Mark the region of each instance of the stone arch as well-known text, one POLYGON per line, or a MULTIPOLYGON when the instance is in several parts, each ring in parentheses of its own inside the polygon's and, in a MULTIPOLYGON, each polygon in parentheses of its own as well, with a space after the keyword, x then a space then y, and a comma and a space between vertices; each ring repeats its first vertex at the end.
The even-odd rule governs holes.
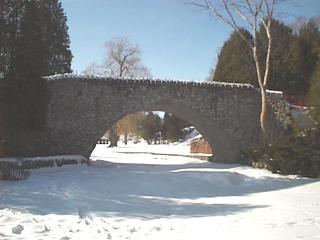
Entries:
POLYGON ((104 115, 105 120, 104 118, 103 122, 105 122, 104 127, 99 127, 96 132, 95 136, 90 139, 90 143, 87 143, 90 147, 84 155, 88 157, 94 149, 97 141, 111 126, 127 115, 131 113, 139 112, 158 111, 168 112, 180 118, 185 120, 193 125, 202 135, 208 142, 212 149, 215 149, 215 153, 214 160, 220 162, 231 162, 238 158, 240 153, 236 149, 232 149, 233 144, 233 140, 227 133, 223 131, 221 127, 217 124, 213 125, 208 116, 201 114, 197 111, 183 104, 179 103, 178 105, 167 100, 165 101, 156 102, 152 104, 147 103, 138 106, 127 103, 123 104, 124 108, 115 113, 110 119, 110 115, 104 115))
POLYGON ((124 79, 104 78, 91 76, 60 75, 47 78, 48 82, 48 87, 51 97, 48 108, 47 121, 47 128, 37 137, 37 143, 31 142, 29 144, 37 147, 32 150, 33 155, 81 155, 89 157, 97 141, 105 131, 126 114, 142 111, 160 111, 169 112, 191 123, 199 130, 214 149, 216 154, 215 161, 232 163, 240 160, 240 151, 258 144, 261 138, 259 123, 260 100, 259 91, 250 85, 242 84, 183 82, 175 81, 124 79))

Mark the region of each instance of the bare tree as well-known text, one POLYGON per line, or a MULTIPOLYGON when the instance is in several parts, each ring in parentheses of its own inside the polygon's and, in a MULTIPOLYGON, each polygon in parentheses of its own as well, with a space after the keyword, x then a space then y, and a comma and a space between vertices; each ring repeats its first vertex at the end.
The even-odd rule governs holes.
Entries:
POLYGON ((117 133, 123 134, 124 136, 124 143, 127 144, 129 134, 133 134, 136 136, 137 136, 141 133, 138 132, 140 131, 139 126, 143 120, 144 118, 144 114, 143 112, 139 112, 137 113, 129 114, 117 122, 116 126, 117 130, 117 133))
POLYGON ((82 71, 82 74, 91 75, 103 75, 103 71, 101 66, 95 62, 93 62, 89 64, 90 65, 86 67, 85 70, 82 71))
POLYGON ((266 137, 266 127, 267 105, 266 87, 269 79, 272 42, 271 28, 272 20, 275 15, 275 9, 281 0, 218 0, 214 1, 206 0, 200 0, 197 2, 192 2, 191 4, 210 11, 213 15, 228 25, 239 34, 239 35, 246 43, 248 47, 252 50, 257 74, 257 80, 259 84, 261 95, 261 102, 260 125, 263 133, 266 137), (259 43, 257 40, 257 33, 260 25, 264 27, 268 42, 268 48, 266 57, 262 60, 259 53, 260 49, 259 43), (241 28, 247 29, 253 37, 252 41, 244 36, 241 28), (265 64, 265 69, 263 72, 263 64, 265 64))
POLYGON ((150 77, 151 75, 149 69, 141 63, 141 52, 138 46, 131 43, 127 37, 120 37, 106 42, 105 46, 106 50, 106 56, 104 64, 103 63, 104 74, 115 77, 139 78, 144 77, 150 77))
MULTIPOLYGON (((138 46, 131 43, 127 37, 120 37, 106 42, 105 46, 106 50, 106 55, 104 64, 102 66, 103 71, 103 75, 122 78, 123 77, 130 78, 134 78, 151 77, 150 71, 147 67, 142 64, 141 59, 141 52, 138 46)), ((122 121, 112 126, 109 131, 110 143, 110 147, 116 146, 119 138, 117 129, 124 129, 125 121, 121 122, 122 121)), ((127 133, 127 131, 124 132, 127 133)))

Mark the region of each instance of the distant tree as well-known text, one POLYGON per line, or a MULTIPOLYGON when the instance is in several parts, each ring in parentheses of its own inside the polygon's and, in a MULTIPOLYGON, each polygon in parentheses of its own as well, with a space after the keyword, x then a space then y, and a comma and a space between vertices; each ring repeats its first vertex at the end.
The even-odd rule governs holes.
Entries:
MULTIPOLYGON (((236 31, 234 31, 230 37, 224 44, 218 56, 218 61, 213 75, 211 80, 215 81, 243 83, 249 83, 257 86, 255 65, 253 60, 252 51, 248 48, 246 44, 236 31)), ((238 30, 241 31, 248 41, 252 41, 252 37, 250 33, 243 29, 238 30)))
POLYGON ((314 16, 309 19, 307 17, 303 16, 298 16, 293 22, 289 24, 290 28, 292 29, 295 34, 298 34, 301 28, 306 25, 309 21, 313 21, 319 28, 320 24, 320 15, 315 15, 317 16, 314 16))
POLYGON ((124 135, 124 143, 127 144, 129 134, 133 134, 136 136, 137 136, 141 133, 138 131, 140 131, 139 127, 144 117, 144 113, 142 112, 137 112, 139 113, 129 114, 117 122, 116 126, 117 130, 117 133, 120 134, 124 135))
POLYGON ((143 139, 147 140, 148 144, 151 144, 153 139, 155 144, 156 140, 156 135, 161 129, 161 121, 160 117, 152 112, 148 112, 145 116, 145 117, 142 123, 141 135, 143 139))
MULTIPOLYGON (((106 52, 105 60, 102 66, 103 75, 122 78, 123 77, 133 78, 144 77, 150 77, 151 75, 149 69, 141 63, 141 52, 138 46, 131 43, 128 38, 124 37, 116 38, 106 42, 105 46, 106 52)), ((115 147, 119 138, 117 131, 117 127, 116 124, 111 127, 109 137, 110 135, 110 147, 115 147)))
POLYGON ((85 70, 82 71, 82 74, 91 75, 103 75, 102 69, 100 65, 95 62, 93 62, 89 64, 90 65, 86 67, 85 70))
POLYGON ((105 61, 102 67, 104 71, 104 75, 121 78, 122 77, 134 78, 143 77, 150 77, 151 75, 149 69, 141 63, 141 53, 140 48, 136 45, 132 44, 127 37, 119 37, 121 38, 116 38, 109 41, 105 42, 106 54, 105 61))
POLYGON ((165 113, 163 120, 162 131, 163 135, 162 133, 163 138, 172 142, 173 142, 177 141, 182 138, 184 134, 183 129, 188 126, 190 125, 185 121, 171 114, 167 113, 165 113))

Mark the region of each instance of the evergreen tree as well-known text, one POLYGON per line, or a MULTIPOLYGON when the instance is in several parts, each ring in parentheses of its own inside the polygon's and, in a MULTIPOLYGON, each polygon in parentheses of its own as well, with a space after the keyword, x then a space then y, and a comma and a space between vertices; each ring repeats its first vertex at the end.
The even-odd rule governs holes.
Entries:
MULTIPOLYGON (((276 20, 272 20, 271 31, 273 45, 272 49, 270 65, 270 78, 267 87, 269 89, 282 91, 291 95, 306 95, 310 87, 310 79, 314 71, 318 57, 316 49, 320 46, 320 34, 316 23, 311 20, 300 28, 296 35, 294 35, 292 29, 281 22, 276 20)), ((252 60, 252 54, 243 40, 234 32, 231 36, 225 43, 219 55, 218 60, 213 79, 215 81, 250 83, 256 85, 256 74, 254 64, 252 60)), ((261 25, 257 36, 260 50, 259 58, 265 59, 267 54, 268 40, 266 36, 264 27, 261 25)), ((250 34, 243 30, 248 39, 250 39, 250 34)), ((261 64, 264 72, 265 65, 261 64)))
POLYGON ((41 77, 42 75, 45 62, 44 59, 44 47, 42 23, 43 23, 42 13, 36 1, 28 1, 25 6, 25 12, 21 24, 21 30, 20 35, 17 40, 15 48, 12 52, 8 73, 5 83, 5 87, 7 95, 8 105, 6 109, 7 117, 6 121, 7 127, 11 128, 12 130, 19 131, 35 129, 43 125, 44 115, 43 110, 46 103, 44 96, 46 95, 45 82, 41 77))
POLYGON ((4 77, 8 73, 10 61, 11 61, 11 57, 16 48, 17 42, 16 42, 20 32, 21 21, 25 7, 26 0, 2 0, 0 3, 0 77, 4 77))
POLYGON ((160 117, 152 112, 148 112, 145 117, 142 123, 142 130, 141 135, 143 139, 147 140, 148 144, 152 144, 151 143, 153 139, 155 143, 156 141, 156 135, 161 129, 161 121, 160 117))
POLYGON ((310 107, 310 111, 311 115, 315 121, 319 124, 320 124, 320 60, 318 60, 318 63, 316 68, 311 79, 311 85, 310 90, 308 94, 308 103, 310 107))
MULTIPOLYGON (((293 36, 292 29, 287 26, 283 23, 277 20, 273 19, 271 24, 272 46, 271 52, 270 71, 270 78, 266 89, 286 91, 289 89, 288 81, 290 77, 290 73, 291 69, 289 69, 288 64, 290 58, 285 53, 288 48, 293 40, 293 36)), ((258 39, 260 47, 260 59, 265 59, 267 54, 268 42, 265 31, 265 28, 261 25, 259 29, 258 35, 258 39)), ((263 64, 263 72, 265 68, 265 64, 263 64)))
MULTIPOLYGON (((250 83, 257 87, 257 75, 254 61, 253 60, 252 52, 245 41, 244 41, 235 30, 230 37, 225 43, 218 57, 218 62, 214 74, 213 80, 218 81, 242 83, 250 83)), ((270 69, 270 77, 267 88, 277 90, 284 90, 289 87, 286 84, 288 78, 289 72, 287 65, 288 60, 282 50, 288 48, 293 37, 291 29, 279 21, 273 19, 272 24, 271 31, 273 42, 270 69)), ((268 40, 263 26, 260 26, 259 31, 257 35, 258 43, 260 50, 260 59, 266 59, 266 57, 268 46, 268 40)), ((248 31, 241 29, 244 36, 251 41, 252 37, 248 31)), ((266 65, 262 64, 262 71, 264 71, 266 65)))
MULTIPOLYGON (((252 84, 256 86, 257 85, 255 65, 253 59, 252 52, 245 42, 241 38, 238 33, 234 31, 231 35, 229 39, 225 42, 218 57, 218 61, 215 69, 214 74, 210 79, 214 81, 230 82, 243 83, 248 83, 252 84)), ((248 40, 252 41, 252 37, 249 32, 245 30, 241 30, 248 40)))
POLYGON ((44 18, 43 31, 43 35, 45 48, 45 52, 46 66, 44 66, 43 73, 45 75, 50 75, 60 73, 71 73, 71 66, 72 56, 70 48, 70 42, 68 32, 68 28, 66 22, 67 20, 65 15, 60 0, 41 0, 40 5, 44 18))
POLYGON ((318 28, 316 24, 311 20, 299 30, 298 35, 296 35, 289 48, 287 55, 288 61, 288 65, 290 74, 288 78, 288 85, 287 92, 292 95, 306 95, 310 87, 310 80, 315 70, 316 65, 318 57, 318 53, 317 48, 319 48, 320 42, 320 33, 318 28))
MULTIPOLYGON (((44 55, 46 65, 43 66, 43 75, 50 75, 58 73, 66 73, 71 72, 71 65, 72 55, 70 49, 70 42, 68 34, 68 29, 66 23, 66 18, 61 4, 59 0, 31 0, 32 4, 36 4, 40 9, 42 17, 42 23, 41 30, 44 43, 44 55)), ((17 44, 17 40, 21 33, 22 22, 27 8, 28 0, 2 0, 0 4, 0 75, 5 76, 8 72, 9 66, 12 55, 16 50, 17 44)))
MULTIPOLYGON (((1 102, 1 113, 0 126, 1 134, 0 138, 1 142, 7 141, 11 147, 13 142, 18 142, 19 138, 25 134, 31 136, 44 127, 46 114, 46 108, 48 99, 46 87, 46 83, 42 76, 58 73, 70 72, 71 60, 72 56, 69 47, 69 39, 67 31, 66 20, 61 4, 58 0, 3 0, 0 4, 0 53, 1 57, 0 64, 0 75, 4 77, 2 82, 3 88, 3 92, 1 102)), ((8 150, 13 154, 19 154, 19 149, 12 147, 8 150)))
POLYGON ((162 131, 163 133, 163 138, 170 141, 174 142, 177 141, 182 138, 184 134, 183 129, 184 128, 190 125, 185 121, 171 114, 167 113, 165 113, 163 121, 162 131))

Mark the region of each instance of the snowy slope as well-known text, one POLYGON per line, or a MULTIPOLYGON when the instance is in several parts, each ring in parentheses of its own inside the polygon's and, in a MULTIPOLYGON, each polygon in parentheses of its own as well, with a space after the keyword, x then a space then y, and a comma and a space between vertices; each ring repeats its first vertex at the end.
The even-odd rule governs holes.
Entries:
MULTIPOLYGON (((237 165, 215 164, 185 157, 167 156, 144 153, 128 154, 101 145, 94 150, 95 159, 90 166, 65 166, 61 168, 53 168, 33 170, 29 180, 17 182, 0 182, 0 239, 163 239, 252 239, 256 240, 273 239, 320 239, 320 182, 316 179, 305 179, 275 175, 267 171, 237 165)), ((135 146, 136 153, 148 150, 148 146, 135 146)), ((178 154, 182 150, 177 148, 178 154)), ((174 151, 169 147, 168 151, 174 151)))

